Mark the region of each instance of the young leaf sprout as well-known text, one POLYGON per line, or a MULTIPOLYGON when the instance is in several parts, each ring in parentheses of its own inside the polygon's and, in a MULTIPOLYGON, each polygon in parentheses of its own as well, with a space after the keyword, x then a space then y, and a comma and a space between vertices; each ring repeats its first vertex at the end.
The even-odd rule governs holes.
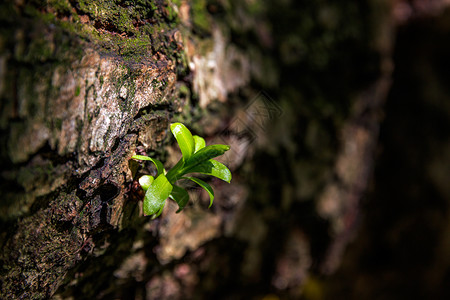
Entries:
POLYGON ((150 161, 155 164, 157 171, 156 178, 149 175, 145 175, 139 178, 139 183, 145 192, 144 205, 144 215, 152 215, 153 219, 159 216, 162 212, 167 198, 174 200, 179 206, 177 213, 181 211, 186 205, 189 200, 188 192, 183 188, 175 184, 179 179, 191 180, 207 191, 210 197, 210 208, 214 199, 214 192, 210 185, 202 180, 187 175, 191 173, 199 173, 214 176, 229 183, 231 180, 231 172, 227 167, 213 158, 224 154, 231 147, 219 144, 206 146, 205 141, 202 137, 195 135, 193 136, 186 126, 180 123, 174 123, 169 127, 179 146, 182 153, 182 157, 174 167, 167 172, 162 163, 156 159, 141 155, 134 155, 131 159, 150 161))

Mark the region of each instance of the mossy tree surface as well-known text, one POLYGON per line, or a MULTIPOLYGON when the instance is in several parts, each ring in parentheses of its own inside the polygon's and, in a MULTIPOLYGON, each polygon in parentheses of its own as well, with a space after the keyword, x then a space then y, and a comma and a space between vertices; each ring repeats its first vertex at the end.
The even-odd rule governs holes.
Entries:
MULTIPOLYGON (((356 202, 344 203, 339 211, 318 211, 315 204, 327 201, 327 190, 343 190, 357 200, 367 179, 367 167, 352 168, 370 155, 376 133, 370 128, 379 121, 373 113, 379 106, 369 111, 368 131, 355 122, 366 107, 361 93, 384 73, 378 69, 386 49, 377 45, 379 34, 371 25, 379 4, 342 4, 221 1, 99 1, 39 0, 26 3, 8 1, 1 4, 0 77, 1 116, 0 120, 2 181, 1 226, 9 229, 1 233, 2 293, 10 298, 87 297, 121 297, 130 286, 136 297, 164 298, 206 295, 217 296, 223 291, 238 296, 243 286, 253 286, 250 295, 263 295, 274 290, 296 297, 312 258, 327 263, 324 253, 333 242, 328 232, 334 229, 337 237, 348 232, 339 226, 341 219, 351 213, 356 202), (132 173, 143 169, 128 161, 134 153, 153 154, 170 165, 177 156, 167 144, 167 127, 174 113, 197 133, 222 139, 236 149, 228 160, 238 179, 226 189, 218 185, 217 202, 209 212, 202 206, 204 195, 193 193, 197 200, 181 214, 170 216, 175 209, 169 205, 162 221, 150 222, 140 214, 140 205, 131 195, 132 173), (242 103, 253 98, 261 88, 274 98, 283 117, 271 120, 271 126, 258 127, 247 118, 243 125, 259 137, 254 143, 243 144, 233 122, 235 114, 258 113, 242 103), (304 255, 292 263, 297 269, 291 274, 284 269, 291 246, 304 255), (339 143, 340 135, 344 141, 356 132, 362 137, 348 147, 358 152, 349 152, 339 143), (353 69, 334 79, 335 70, 354 63, 353 69), (276 244, 264 243, 275 233, 276 244), (337 172, 338 186, 333 185, 333 172, 337 172), (256 153, 253 160, 242 164, 252 153, 256 153)), ((384 82, 373 88, 381 103, 384 82)))
POLYGON ((338 268, 343 250, 355 232, 360 216, 360 203, 369 182, 384 100, 390 84, 394 26, 389 1, 298 1, 180 0, 174 1, 120 0, 36 0, 27 2, 9 1, 0 4, 0 177, 0 219, 2 252, 0 256, 1 296, 7 298, 98 298, 103 299, 262 298, 276 294, 281 298, 321 299, 324 282, 316 277, 332 273, 338 268), (167 135, 169 122, 184 122, 196 134, 206 137, 207 143, 232 145, 224 161, 234 174, 231 185, 213 182, 216 192, 214 205, 208 210, 209 196, 193 189, 189 191, 192 201, 179 215, 170 201, 159 219, 152 221, 143 216, 139 193, 132 181, 144 174, 156 175, 151 165, 129 160, 134 153, 160 159, 168 169, 181 157, 167 135))
MULTIPOLYGON (((286 233, 278 236, 279 245, 293 245, 305 255, 299 263, 299 272, 306 272, 310 257, 319 259, 328 246, 319 240, 329 238, 327 224, 322 224, 312 203, 326 184, 336 162, 339 145, 337 136, 353 116, 349 108, 356 102, 355 96, 378 76, 379 49, 370 47, 369 42, 377 38, 368 21, 373 17, 360 15, 365 5, 278 4, 274 2, 206 1, 85 1, 53 0, 22 3, 7 1, 1 6, 1 81, 2 183, 1 223, 8 231, 2 232, 2 293, 10 298, 46 298, 56 294, 62 297, 108 297, 126 292, 121 287, 132 286, 137 298, 142 293, 155 298, 180 297, 182 288, 190 295, 216 295, 230 284, 236 285, 228 294, 238 293, 244 285, 255 285, 254 294, 269 293, 271 285, 283 292, 303 282, 276 270, 269 276, 260 268, 278 268, 286 250, 264 244, 264 240, 276 230, 286 233), (244 124, 259 135, 260 140, 228 159, 245 179, 252 164, 261 176, 250 176, 250 183, 259 184, 256 190, 239 182, 217 194, 222 196, 214 211, 206 212, 198 203, 185 213, 150 223, 140 215, 139 203, 131 200, 131 182, 137 167, 127 161, 136 152, 148 151, 170 162, 175 155, 164 149, 168 124, 173 112, 193 125, 195 130, 212 136, 224 129, 231 118, 228 107, 239 114, 239 102, 250 99, 261 87, 272 95, 285 115, 268 131, 257 129, 254 124, 244 124), (335 69, 347 64, 345 50, 366 63, 335 80, 331 78, 335 69), (242 167, 242 160, 257 148, 265 147, 263 135, 271 137, 276 148, 257 152, 254 162, 242 167), (286 215, 287 227, 277 222, 277 215, 285 215, 287 210, 314 216, 310 223, 299 223, 293 215, 286 215), (212 259, 224 270, 201 266, 212 259), (268 259, 274 251, 281 251, 276 260, 268 259), (279 206, 271 200, 281 197, 283 205, 279 206), (311 234, 311 245, 302 237, 311 234), (317 24, 312 16, 324 16, 317 24), (227 251, 227 244, 235 245, 233 251, 227 251), (310 225, 321 229, 307 232, 310 225), (276 283, 285 280, 286 288, 276 283), (273 170, 280 174, 274 181, 273 170), (182 257, 191 264, 178 262, 182 257), (340 88, 350 81, 348 89, 340 88), (276 140, 283 135, 289 140, 276 140), (230 104, 217 104, 216 100, 230 104)), ((237 135, 226 135, 233 147, 237 135)), ((360 155, 365 155, 366 144, 362 143, 360 155)))
MULTIPOLYGON (((165 137, 178 73, 182 78, 184 69, 179 49, 180 45, 174 38, 177 20, 170 3, 149 1, 63 1, 2 2, 0 9, 1 34, 0 38, 1 84, 1 190, 2 198, 0 214, 2 228, 8 228, 1 235, 1 290, 2 298, 40 299, 50 297, 62 285, 75 285, 70 273, 90 254, 107 251, 110 240, 118 238, 121 230, 129 232, 112 255, 115 264, 120 264, 120 258, 131 251, 133 238, 142 227, 138 203, 125 200, 132 178, 128 162, 138 146, 157 151, 165 137)), ((95 295, 100 285, 96 285, 84 296, 95 295)))

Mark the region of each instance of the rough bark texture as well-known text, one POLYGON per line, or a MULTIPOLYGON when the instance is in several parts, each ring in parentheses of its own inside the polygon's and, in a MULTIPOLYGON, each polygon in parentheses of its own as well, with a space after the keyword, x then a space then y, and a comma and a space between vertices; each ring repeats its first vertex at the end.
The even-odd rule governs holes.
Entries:
MULTIPOLYGON (((435 16, 445 8, 444 1, 427 6, 421 1, 328 1, 203 1, 117 1, 36 0, 27 2, 10 0, 0 5, 0 141, 0 189, 1 299, 85 299, 286 298, 376 298, 374 290, 392 285, 392 290, 379 295, 388 299, 402 296, 410 286, 400 281, 377 281, 378 274, 389 276, 389 269, 378 271, 351 262, 354 257, 362 259, 373 241, 384 241, 371 226, 380 226, 384 217, 367 213, 367 224, 362 219, 361 203, 372 181, 374 186, 367 198, 383 212, 391 207, 377 199, 391 197, 383 169, 396 156, 381 158, 375 180, 371 181, 385 99, 402 95, 401 80, 387 97, 392 84, 394 35, 398 26, 409 27, 416 15, 435 16), (153 221, 142 215, 142 198, 132 185, 139 175, 155 172, 150 165, 129 160, 134 153, 151 155, 171 167, 181 155, 168 134, 168 124, 180 120, 210 143, 227 143, 233 148, 222 160, 234 171, 231 185, 213 180, 217 198, 212 208, 207 210, 208 195, 191 188, 191 203, 181 214, 175 214, 176 205, 169 201, 161 217, 153 221), (354 291, 346 289, 361 271, 367 274, 354 291), (355 237, 358 243, 344 256, 344 250, 355 237)), ((446 169, 435 162, 430 164, 430 186, 437 186, 442 211, 434 238, 437 253, 420 253, 410 259, 430 255, 433 266, 423 271, 434 276, 420 291, 424 294, 434 288, 436 297, 443 295, 440 285, 448 281, 448 260, 438 265, 448 249, 448 227, 449 195, 445 180, 446 169)), ((381 141, 394 148, 396 135, 385 133, 396 129, 388 115, 381 141)), ((448 151, 429 155, 448 162, 448 151)), ((439 123, 447 129, 448 110, 439 123)), ((386 112, 399 110, 393 100, 386 112)), ((404 221, 408 224, 415 214, 405 214, 404 221)), ((399 277, 406 271, 401 265, 396 269, 399 277)), ((438 213, 430 209, 429 222, 438 213)), ((448 33, 448 25, 437 27, 448 33)), ((415 242, 400 245, 413 248, 415 242)), ((448 149, 445 141, 438 147, 448 149)), ((405 160, 404 167, 414 164, 405 160)), ((429 140, 430 145, 441 136, 429 140)), ((442 136, 448 140, 448 130, 442 136)))
MULTIPOLYGON (((166 133, 176 78, 174 42, 165 12, 167 5, 152 5, 144 2, 133 7, 134 11, 114 3, 102 2, 94 9, 95 3, 90 1, 74 3, 62 1, 27 4, 7 3, 2 4, 2 146, 2 224, 10 229, 2 234, 2 296, 8 298, 48 298, 65 282, 69 282, 67 275, 89 253, 106 252, 109 239, 119 237, 120 231, 142 226, 136 202, 128 201, 127 192, 132 181, 129 159, 138 145, 157 150, 166 133), (145 32, 151 22, 155 28, 153 35, 145 32), (162 52, 151 44, 157 44, 166 50, 162 52), (142 28, 134 23, 142 21, 142 28)), ((127 244, 130 248, 134 239, 129 236, 127 244)), ((124 242, 117 244, 124 248, 124 242)))

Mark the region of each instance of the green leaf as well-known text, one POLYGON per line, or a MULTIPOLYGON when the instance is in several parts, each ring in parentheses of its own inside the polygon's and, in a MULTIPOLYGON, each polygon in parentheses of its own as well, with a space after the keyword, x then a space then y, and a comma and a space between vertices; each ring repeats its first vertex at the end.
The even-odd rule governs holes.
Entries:
POLYGON ((182 153, 183 158, 185 161, 190 159, 190 158, 194 152, 195 148, 194 139, 191 133, 186 127, 186 126, 180 123, 173 123, 170 127, 172 132, 176 139, 182 153))
POLYGON ((173 167, 167 172, 166 176, 168 180, 172 183, 174 183, 177 179, 176 180, 177 173, 184 165, 184 160, 181 158, 174 167, 173 167))
POLYGON ((199 150, 205 147, 206 144, 204 139, 201 137, 197 135, 194 135, 193 138, 194 138, 194 142, 195 146, 194 149, 194 153, 195 153, 199 150))
POLYGON ((214 176, 229 183, 230 183, 232 176, 230 171, 225 165, 215 160, 211 159, 207 161, 199 164, 189 170, 189 173, 200 173, 202 174, 214 176))
POLYGON ((186 162, 184 167, 180 170, 181 175, 188 173, 192 168, 202 163, 211 159, 212 158, 222 155, 228 150, 229 150, 231 146, 225 145, 215 144, 217 145, 213 145, 205 146, 207 147, 201 149, 196 153, 186 162))
POLYGON ((163 165, 162 162, 156 159, 151 158, 146 156, 140 155, 135 155, 130 158, 135 159, 148 161, 152 161, 155 165, 157 169, 157 175, 163 174, 166 172, 164 172, 165 170, 163 165))
POLYGON ((173 185, 173 189, 170 195, 170 199, 171 198, 178 204, 179 208, 177 211, 177 213, 181 211, 189 201, 189 196, 188 192, 184 189, 176 185, 173 185))
POLYGON ((164 201, 161 207, 158 212, 151 217, 152 220, 155 219, 160 216, 163 211, 164 207, 166 202, 164 201))
POLYGON ((192 181, 193 181, 199 185, 207 191, 210 197, 210 204, 208 208, 211 207, 212 204, 214 199, 214 192, 211 186, 207 183, 197 178, 191 177, 184 177, 181 179, 188 179, 192 181))
POLYGON ((146 191, 147 191, 150 186, 154 180, 154 177, 149 175, 144 175, 139 178, 139 183, 145 192, 146 191))
POLYGON ((160 212, 163 206, 165 201, 169 196, 173 188, 171 183, 169 182, 164 174, 160 174, 153 182, 148 189, 145 195, 144 202, 144 215, 151 215, 160 212))

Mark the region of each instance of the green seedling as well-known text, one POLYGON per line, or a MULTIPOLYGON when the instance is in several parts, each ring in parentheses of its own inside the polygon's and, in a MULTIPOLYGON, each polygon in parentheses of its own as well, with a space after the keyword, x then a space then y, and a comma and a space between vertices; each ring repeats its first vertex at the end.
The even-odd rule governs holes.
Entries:
POLYGON ((169 127, 179 146, 182 153, 182 157, 174 167, 167 172, 162 163, 156 159, 141 155, 134 155, 131 159, 150 161, 155 164, 157 171, 156 178, 149 175, 145 175, 139 178, 139 183, 145 192, 144 205, 144 215, 152 215, 152 219, 157 217, 162 213, 167 197, 173 200, 179 205, 178 213, 185 207, 189 200, 189 194, 185 189, 175 184, 178 180, 191 180, 207 191, 210 198, 209 208, 212 204, 214 199, 214 192, 209 184, 198 178, 186 175, 193 173, 197 173, 214 176, 229 183, 231 180, 231 172, 226 166, 212 158, 222 155, 231 148, 227 145, 223 145, 219 144, 206 146, 205 141, 202 137, 195 135, 193 136, 186 126, 180 123, 174 123, 169 127))

